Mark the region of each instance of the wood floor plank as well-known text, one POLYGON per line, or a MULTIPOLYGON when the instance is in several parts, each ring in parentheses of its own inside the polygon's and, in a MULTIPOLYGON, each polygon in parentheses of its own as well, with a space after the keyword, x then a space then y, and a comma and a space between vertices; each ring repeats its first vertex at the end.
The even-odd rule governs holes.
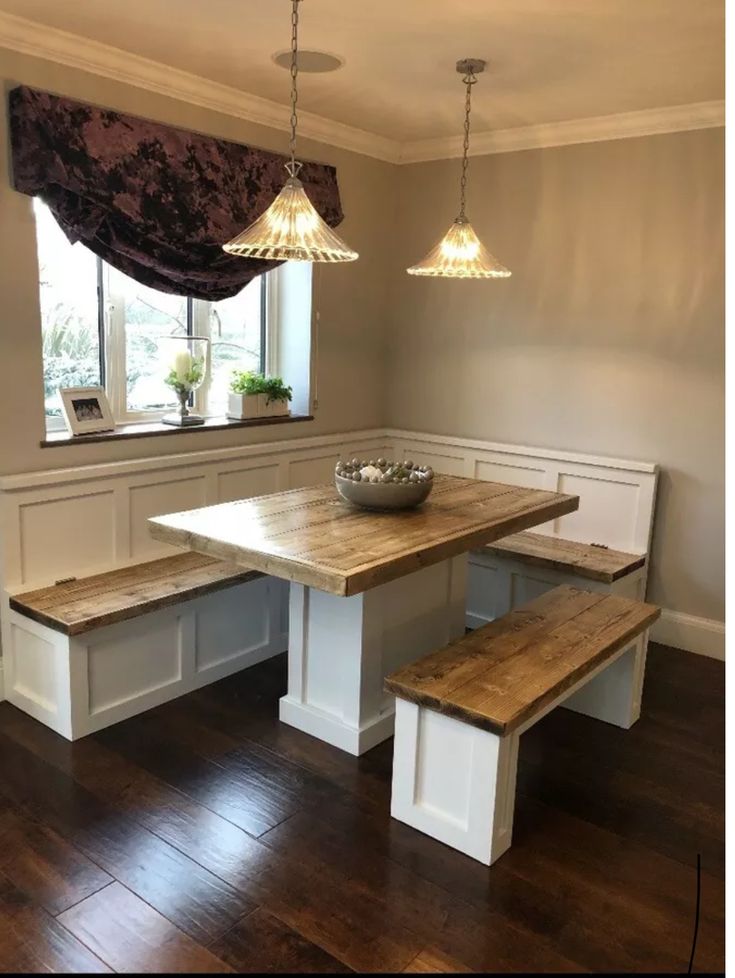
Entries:
POLYGON ((229 750, 223 754, 223 738, 170 711, 160 719, 155 713, 113 727, 96 735, 97 741, 169 784, 176 784, 177 788, 202 805, 256 837, 260 836, 308 804, 328 805, 332 792, 328 783, 311 776, 301 768, 287 763, 253 743, 233 741, 229 750))
POLYGON ((238 972, 287 974, 296 973, 350 973, 351 969, 319 947, 304 938, 271 914, 261 908, 241 920, 222 937, 209 946, 212 952, 238 972))
MULTIPOLYGON (((390 859, 379 859, 368 849, 355 845, 350 834, 331 831, 331 819, 302 814, 293 817, 264 836, 262 842, 282 853, 296 851, 307 853, 309 862, 296 871, 303 872, 310 863, 327 868, 322 874, 327 885, 332 877, 349 881, 349 889, 342 883, 338 907, 331 895, 327 905, 323 894, 313 895, 308 906, 292 916, 300 930, 305 926, 305 917, 316 912, 324 919, 330 903, 332 915, 345 914, 350 918, 360 917, 361 947, 342 947, 337 955, 357 970, 376 970, 378 963, 372 956, 371 943, 381 939, 387 919, 415 938, 420 950, 430 942, 436 949, 471 964, 468 955, 472 956, 476 970, 539 970, 542 959, 546 968, 557 971, 576 970, 575 965, 549 944, 529 950, 527 937, 506 918, 486 908, 480 912, 461 897, 456 897, 390 859), (482 948, 472 949, 479 928, 483 935, 482 948), (369 908, 377 912, 377 917, 362 911, 369 908)), ((294 908, 287 894, 282 894, 292 915, 294 908)), ((392 963, 393 970, 402 970, 412 958, 397 968, 398 961, 392 963)))
POLYGON ((0 872, 0 971, 6 973, 39 973, 52 972, 77 973, 105 973, 111 970, 68 930, 46 911, 36 905, 0 872))
POLYGON ((158 910, 195 939, 206 943, 224 933, 238 918, 256 905, 241 893, 125 814, 102 802, 68 776, 18 745, 11 751, 5 734, 0 734, 0 794, 26 814, 54 830, 104 870, 158 910))
MULTIPOLYGON (((591 925, 608 926, 611 937, 608 950, 625 970, 686 971, 693 933, 696 883, 696 854, 690 867, 657 852, 559 810, 524 798, 517 812, 517 837, 522 844, 508 854, 508 869, 527 880, 543 879, 549 893, 566 902, 569 892, 575 892, 575 906, 591 925), (555 845, 543 844, 552 835, 555 845), (679 927, 671 927, 674 920, 680 921, 679 927)), ((697 959, 702 970, 719 971, 724 965, 724 889, 722 881, 703 873, 703 889, 697 959)), ((598 965, 594 970, 609 970, 598 965)))
POLYGON ((112 877, 95 864, 51 829, 21 815, 6 802, 0 801, 0 870, 18 888, 54 916, 112 882, 112 877))
POLYGON ((471 969, 462 964, 431 948, 426 948, 404 969, 404 973, 471 973, 471 969))
POLYGON ((58 921, 116 971, 137 973, 219 973, 232 971, 229 967, 208 950, 195 942, 154 909, 116 881, 103 892, 91 896, 59 916, 58 921))
MULTIPOLYGON (((724 967, 723 822, 723 664, 650 644, 642 719, 628 732, 559 708, 521 737, 514 845, 491 869, 390 818, 391 741, 355 759, 278 722, 278 699, 285 687, 285 659, 270 660, 99 735, 71 744, 5 703, 0 704, 0 811, 30 822, 63 848, 46 850, 37 838, 30 847, 49 863, 50 901, 69 846, 135 891, 138 898, 233 968, 388 971, 685 971, 692 934, 696 852, 703 854, 701 921, 694 971, 719 971, 724 967), (187 755, 206 761, 215 803, 223 785, 244 794, 252 782, 260 793, 256 813, 288 811, 294 794, 302 806, 257 839, 210 808, 204 780, 196 799, 186 792, 193 773, 187 755)), ((44 890, 20 889, 3 877, 0 889, 0 971, 101 970, 104 965, 37 902, 44 890)), ((121 953, 131 967, 146 950, 121 953)), ((104 888, 92 898, 104 911, 104 888)))

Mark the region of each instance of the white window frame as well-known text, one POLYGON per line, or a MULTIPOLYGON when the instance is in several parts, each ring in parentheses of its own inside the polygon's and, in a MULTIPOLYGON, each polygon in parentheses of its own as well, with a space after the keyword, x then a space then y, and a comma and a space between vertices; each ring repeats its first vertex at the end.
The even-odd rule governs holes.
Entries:
MULTIPOLYGON (((104 385, 116 424, 133 424, 160 421, 172 408, 147 411, 133 411, 128 409, 126 374, 127 357, 126 352, 127 335, 124 300, 109 287, 109 276, 105 276, 106 280, 103 292, 105 306, 103 310, 104 350, 104 385)), ((266 275, 264 296, 265 306, 265 328, 262 335, 265 346, 264 364, 266 372, 273 372, 277 332, 277 268, 266 275)), ((199 336, 210 336, 209 301, 194 299, 192 303, 192 334, 199 336)), ((211 345, 208 345, 208 359, 206 381, 194 395, 194 410, 207 417, 209 386, 211 379, 211 345)), ((46 430, 50 432, 66 429, 63 417, 46 416, 46 430)), ((103 262, 103 275, 108 266, 103 262)))
MULTIPOLYGON (((264 284, 264 308, 261 329, 261 367, 269 375, 284 374, 294 390, 293 406, 299 414, 310 414, 316 406, 314 354, 316 346, 316 323, 318 316, 314 302, 315 281, 312 277, 312 265, 308 267, 308 278, 303 278, 303 269, 297 274, 287 263, 267 273, 261 280, 264 284)), ((101 345, 100 366, 105 388, 116 424, 133 424, 159 421, 171 408, 147 411, 132 411, 128 409, 126 375, 127 369, 125 307, 123 298, 115 295, 110 285, 109 265, 97 257, 98 280, 97 285, 98 325, 101 345)), ((189 300, 192 318, 187 320, 191 335, 210 336, 210 302, 202 300, 189 300)), ((209 417, 208 404, 212 374, 211 365, 212 348, 217 342, 216 338, 208 347, 208 361, 205 382, 193 398, 195 412, 209 417)), ((66 427, 63 416, 45 415, 47 432, 64 431, 66 427)))

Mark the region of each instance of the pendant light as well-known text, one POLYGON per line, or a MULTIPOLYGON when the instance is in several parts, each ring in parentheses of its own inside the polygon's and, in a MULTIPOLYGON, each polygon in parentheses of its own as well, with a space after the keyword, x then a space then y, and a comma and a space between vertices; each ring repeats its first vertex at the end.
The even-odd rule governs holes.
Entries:
POLYGON ((298 6, 301 0, 292 0, 291 87, 291 108, 290 161, 284 166, 289 175, 282 190, 267 210, 251 225, 222 247, 225 251, 234 255, 272 260, 285 260, 309 262, 335 262, 352 261, 359 258, 322 219, 308 198, 298 175, 303 165, 295 159, 295 148, 297 124, 298 28, 298 6))
POLYGON ((466 87, 464 136, 460 192, 460 206, 459 215, 441 240, 422 261, 407 269, 408 274, 418 276, 460 278, 507 278, 512 273, 489 253, 478 238, 465 214, 472 86, 477 82, 476 75, 484 71, 487 62, 477 59, 465 59, 457 62, 456 69, 462 76, 466 87))

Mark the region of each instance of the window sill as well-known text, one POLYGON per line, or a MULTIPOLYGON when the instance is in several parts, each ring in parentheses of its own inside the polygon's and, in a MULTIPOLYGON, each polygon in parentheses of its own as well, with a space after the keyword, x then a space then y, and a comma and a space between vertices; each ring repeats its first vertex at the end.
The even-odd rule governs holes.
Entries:
POLYGON ((210 431, 215 431, 302 422, 313 420, 313 415, 291 415, 286 417, 263 418, 242 421, 219 418, 207 418, 203 424, 186 427, 178 427, 156 422, 119 425, 112 431, 72 436, 66 430, 47 433, 47 437, 39 442, 42 448, 104 442, 128 439, 188 434, 210 431))

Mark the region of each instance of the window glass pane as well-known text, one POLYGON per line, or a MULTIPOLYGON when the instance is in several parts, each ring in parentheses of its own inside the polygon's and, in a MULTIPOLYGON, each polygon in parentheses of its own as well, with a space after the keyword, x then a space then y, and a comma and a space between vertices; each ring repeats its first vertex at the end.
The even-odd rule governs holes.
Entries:
POLYGON ((187 298, 157 291, 140 284, 117 270, 109 267, 109 293, 113 304, 122 306, 116 321, 125 323, 127 407, 130 412, 164 410, 176 404, 176 396, 164 381, 176 344, 166 343, 165 336, 187 334, 187 298))
POLYGON ((61 404, 58 392, 59 388, 100 385, 100 352, 99 343, 96 257, 80 243, 71 245, 48 208, 38 199, 34 199, 39 267, 41 324, 42 329, 45 409, 47 417, 61 416, 61 404))
POLYGON ((226 415, 229 385, 234 369, 260 371, 262 367, 261 352, 261 316, 263 312, 265 276, 259 276, 253 280, 235 297, 210 304, 209 313, 209 330, 212 344, 211 357, 212 368, 207 406, 207 413, 212 416, 226 415))

